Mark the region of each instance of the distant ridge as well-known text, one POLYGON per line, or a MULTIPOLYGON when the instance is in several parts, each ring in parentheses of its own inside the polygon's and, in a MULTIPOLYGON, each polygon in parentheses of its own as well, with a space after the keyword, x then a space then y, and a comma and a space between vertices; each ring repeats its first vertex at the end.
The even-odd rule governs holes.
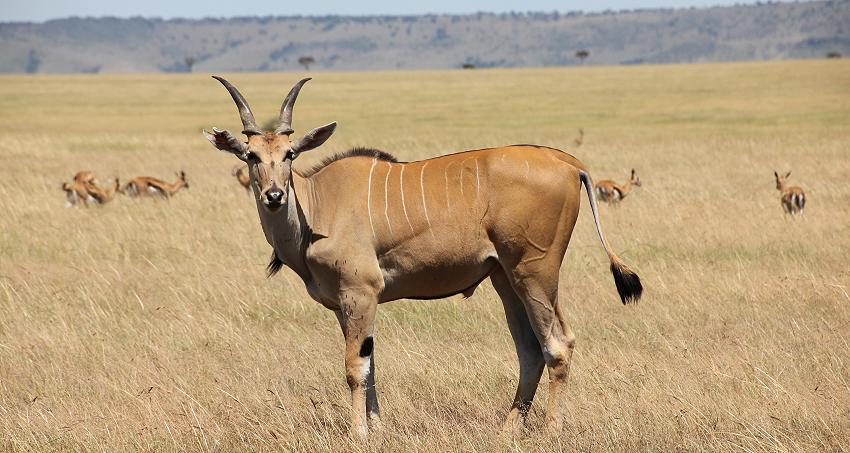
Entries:
POLYGON ((554 66, 589 64, 628 64, 807 58, 824 58, 828 53, 850 56, 850 1, 837 1, 763 4, 695 9, 655 9, 594 13, 516 13, 494 14, 398 16, 246 17, 223 19, 68 18, 39 23, 0 23, 0 73, 164 72, 199 71, 269 71, 302 69, 304 64, 319 70, 362 70, 428 68, 554 66), (590 53, 583 61, 575 54, 582 49, 590 53))

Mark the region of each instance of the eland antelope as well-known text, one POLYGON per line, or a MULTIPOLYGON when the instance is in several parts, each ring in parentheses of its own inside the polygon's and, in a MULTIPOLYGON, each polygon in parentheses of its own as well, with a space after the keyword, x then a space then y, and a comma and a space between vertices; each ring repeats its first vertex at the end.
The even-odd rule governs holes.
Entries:
POLYGON ((629 194, 634 187, 639 187, 643 184, 633 168, 632 168, 629 180, 625 183, 621 185, 611 180, 602 180, 596 183, 595 188, 598 198, 603 201, 615 204, 618 203, 629 194))
POLYGON ((483 280, 489 277, 503 303, 508 325, 516 347, 520 367, 518 387, 503 429, 511 433, 524 422, 545 366, 549 367, 550 379, 546 426, 554 431, 561 427, 567 380, 575 341, 558 288, 561 266, 579 211, 582 184, 587 193, 597 232, 608 257, 619 295, 624 304, 638 301, 643 290, 639 278, 614 253, 602 234, 590 175, 582 162, 558 149, 532 145, 518 145, 461 152, 415 162, 399 162, 387 153, 368 149, 356 149, 331 156, 307 171, 293 170, 293 163, 301 154, 320 146, 335 132, 336 122, 316 128, 295 140, 291 124, 293 109, 299 90, 310 78, 297 82, 283 102, 275 131, 261 131, 245 98, 226 79, 214 76, 229 92, 238 109, 247 142, 222 129, 203 134, 217 149, 231 153, 248 165, 251 185, 264 235, 273 249, 267 275, 272 276, 285 264, 302 279, 311 298, 335 313, 345 338, 344 365, 352 404, 351 430, 362 437, 381 424, 375 382, 375 317, 377 304, 400 299, 436 299, 458 294, 469 296, 483 280))
POLYGON ((131 179, 121 190, 124 193, 131 197, 148 196, 156 195, 165 198, 169 198, 182 188, 189 189, 189 184, 185 172, 181 170, 177 174, 177 180, 173 183, 168 183, 157 178, 142 176, 131 179))
POLYGON ((787 172, 784 176, 780 176, 775 170, 774 172, 776 184, 776 189, 780 191, 781 195, 781 202, 784 212, 793 216, 798 214, 802 215, 806 204, 806 197, 803 189, 797 186, 787 187, 786 184, 787 178, 790 177, 791 171, 787 172))

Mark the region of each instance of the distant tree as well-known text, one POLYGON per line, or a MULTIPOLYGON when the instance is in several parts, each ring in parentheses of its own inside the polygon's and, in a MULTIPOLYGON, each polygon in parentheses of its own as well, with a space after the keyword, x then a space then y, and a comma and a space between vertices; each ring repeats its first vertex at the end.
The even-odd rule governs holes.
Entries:
POLYGON ((42 59, 39 53, 35 49, 31 49, 28 54, 28 58, 25 67, 25 71, 28 73, 36 73, 41 65, 42 59))
POLYGON ((194 57, 188 56, 189 57, 185 57, 184 62, 186 67, 186 71, 190 73, 192 72, 193 66, 195 64, 196 60, 194 57))
POLYGON ((298 59, 298 63, 305 67, 306 68, 304 69, 309 71, 309 67, 310 65, 315 63, 315 59, 311 56, 302 56, 298 59))
POLYGON ((475 65, 472 63, 463 63, 462 65, 462 69, 475 69, 475 65))
POLYGON ((583 65, 583 62, 588 56, 589 58, 590 52, 587 50, 578 50, 575 55, 580 61, 583 65))
POLYGON ((827 58, 831 59, 835 59, 842 58, 842 54, 840 52, 836 52, 835 51, 827 53, 827 58))

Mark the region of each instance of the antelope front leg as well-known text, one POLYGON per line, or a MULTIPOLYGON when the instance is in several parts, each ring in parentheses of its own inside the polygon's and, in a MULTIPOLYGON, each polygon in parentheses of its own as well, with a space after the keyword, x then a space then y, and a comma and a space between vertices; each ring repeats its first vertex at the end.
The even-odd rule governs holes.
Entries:
POLYGON ((373 340, 375 312, 377 305, 377 298, 373 295, 348 292, 341 294, 340 301, 341 310, 338 315, 345 339, 345 359, 346 379, 351 392, 352 415, 351 422, 351 431, 364 439, 368 436, 367 417, 367 403, 370 407, 370 418, 377 419, 377 398, 374 387, 374 366, 372 362, 374 344, 373 340), (367 398, 367 393, 371 393, 371 397, 367 398))
MULTIPOLYGON (((372 339, 372 344, 367 348, 373 350, 369 359, 369 370, 366 382, 366 411, 369 428, 373 430, 380 430, 382 427, 380 417, 380 412, 375 381, 375 364, 374 339, 372 339)), ((345 334, 345 325, 343 319, 342 311, 335 312, 344 336, 345 334)))

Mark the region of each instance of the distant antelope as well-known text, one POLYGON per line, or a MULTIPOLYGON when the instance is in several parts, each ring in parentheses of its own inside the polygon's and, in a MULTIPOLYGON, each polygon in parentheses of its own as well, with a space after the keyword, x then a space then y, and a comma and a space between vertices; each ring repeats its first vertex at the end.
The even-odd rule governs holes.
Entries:
POLYGON ((77 172, 74 176, 73 181, 79 183, 90 183, 95 181, 95 178, 93 172, 86 170, 77 172))
POLYGON ((780 191, 781 195, 781 202, 784 212, 793 216, 797 214, 803 215, 803 213, 806 202, 806 197, 803 189, 798 186, 787 187, 786 182, 791 173, 790 171, 783 176, 780 176, 775 170, 774 172, 776 183, 776 189, 780 191))
POLYGON ((542 146, 520 145, 461 152, 422 161, 401 163, 384 151, 356 149, 330 157, 308 171, 293 170, 293 161, 303 153, 320 146, 334 133, 336 122, 312 130, 299 139, 291 139, 293 106, 306 78, 295 84, 283 102, 277 127, 272 133, 259 129, 247 101, 231 83, 216 76, 236 102, 247 143, 228 132, 214 128, 203 135, 218 149, 233 154, 248 165, 262 229, 273 250, 268 269, 269 277, 286 265, 302 279, 311 297, 336 314, 345 339, 345 371, 351 394, 353 432, 365 438, 368 424, 377 429, 380 423, 375 379, 374 342, 376 305, 399 299, 435 299, 460 294, 469 296, 488 276, 503 302, 509 328, 515 343, 520 366, 518 389, 504 429, 513 432, 525 419, 545 365, 549 367, 550 379, 546 426, 556 431, 562 424, 565 391, 575 339, 565 317, 565 305, 559 293, 560 267, 579 213, 581 188, 584 184, 597 230, 623 304, 638 301, 642 291, 639 277, 616 256, 602 235, 591 178, 585 166, 574 157, 559 150, 542 146))
POLYGON ((66 195, 66 207, 69 207, 80 204, 85 205, 90 201, 94 199, 89 195, 86 187, 86 183, 93 183, 94 179, 94 176, 92 172, 87 170, 76 172, 71 183, 63 183, 62 188, 66 195))
POLYGON ((120 185, 119 178, 116 177, 112 186, 103 189, 92 183, 87 183, 86 188, 90 197, 93 199, 96 204, 104 204, 112 200, 119 189, 120 185))
POLYGON ((584 132, 582 128, 580 128, 579 131, 579 135, 575 138, 573 143, 576 148, 580 147, 583 143, 584 137, 584 132))
POLYGON ((177 173, 177 180, 173 183, 168 183, 157 178, 141 176, 132 179, 120 190, 124 193, 131 197, 148 196, 160 196, 164 198, 169 198, 182 188, 189 188, 189 184, 184 170, 177 173))
POLYGON ((66 207, 77 205, 87 206, 91 203, 100 205, 111 201, 118 190, 119 186, 119 179, 115 178, 113 186, 105 188, 101 188, 93 182, 93 177, 87 177, 83 176, 78 179, 79 174, 74 176, 75 181, 63 184, 62 188, 66 193, 66 207))
POLYGON ((73 181, 74 182, 69 182, 63 183, 62 188, 66 196, 66 202, 65 206, 68 207, 79 205, 87 206, 89 201, 94 199, 90 196, 86 187, 86 183, 73 181))
POLYGON ((643 184, 633 168, 629 180, 625 183, 620 185, 611 180, 602 180, 597 182, 595 186, 597 196, 600 200, 611 203, 618 203, 635 187, 639 187, 643 184))
POLYGON ((236 178, 240 185, 242 185, 245 189, 250 191, 250 181, 251 181, 248 169, 248 167, 244 165, 238 165, 233 167, 232 171, 232 175, 236 178))

